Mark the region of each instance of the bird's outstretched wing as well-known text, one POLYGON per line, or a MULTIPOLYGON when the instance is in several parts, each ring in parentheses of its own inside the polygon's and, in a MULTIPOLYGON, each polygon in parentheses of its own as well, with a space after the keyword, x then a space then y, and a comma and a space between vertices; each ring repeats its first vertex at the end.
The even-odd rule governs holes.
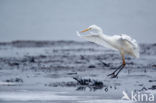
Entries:
POLYGON ((118 49, 116 49, 110 45, 106 42, 104 40, 100 34, 92 34, 82 35, 78 32, 76 32, 79 37, 87 40, 88 41, 95 43, 102 46, 110 49, 116 50, 118 49))
POLYGON ((135 39, 133 39, 129 36, 125 34, 121 34, 121 39, 129 43, 129 45, 130 43, 132 47, 135 55, 137 57, 139 57, 140 53, 139 55, 139 47, 135 39))

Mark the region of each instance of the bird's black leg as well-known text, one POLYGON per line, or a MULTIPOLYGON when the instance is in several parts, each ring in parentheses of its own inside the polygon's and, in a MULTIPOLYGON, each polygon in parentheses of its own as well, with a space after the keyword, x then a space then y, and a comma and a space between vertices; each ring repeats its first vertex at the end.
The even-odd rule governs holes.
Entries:
POLYGON ((120 72, 125 66, 125 64, 123 64, 123 65, 116 74, 117 77, 120 72))
POLYGON ((123 64, 122 64, 117 68, 116 69, 116 70, 110 74, 106 75, 108 76, 112 76, 110 77, 114 76, 118 69, 119 70, 122 68, 123 64))
POLYGON ((111 74, 111 78, 115 78, 119 76, 118 75, 120 72, 125 66, 125 64, 122 64, 122 65, 118 72, 117 73, 115 72, 112 76, 111 74), (116 73, 116 74, 115 75, 115 73, 116 73))
POLYGON ((123 61, 122 65, 120 66, 112 73, 106 76, 111 76, 111 78, 116 78, 122 69, 125 67, 126 63, 125 63, 125 57, 124 57, 124 53, 121 52, 121 55, 122 55, 122 61, 123 61), (118 71, 118 72, 117 71, 118 71), (117 73, 116 72, 117 72, 117 73))

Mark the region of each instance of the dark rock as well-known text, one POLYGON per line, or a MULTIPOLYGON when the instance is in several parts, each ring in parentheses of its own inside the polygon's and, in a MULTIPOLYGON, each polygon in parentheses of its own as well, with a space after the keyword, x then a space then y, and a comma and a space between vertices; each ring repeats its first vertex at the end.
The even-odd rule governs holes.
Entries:
POLYGON ((10 66, 19 66, 19 63, 15 62, 16 63, 9 63, 10 66))
POLYGON ((19 78, 17 78, 16 77, 15 82, 23 82, 23 80, 19 78))
POLYGON ((15 78, 13 79, 9 79, 5 81, 7 82, 14 82, 23 83, 23 80, 20 78, 15 78))
POLYGON ((74 72, 72 73, 67 73, 67 75, 74 75, 78 73, 74 72))
POLYGON ((46 58, 48 56, 42 55, 38 56, 41 58, 46 58))
POLYGON ((129 62, 125 64, 131 65, 135 65, 134 64, 133 62, 129 62))
POLYGON ((149 82, 156 82, 156 80, 149 80, 149 82))
POLYGON ((152 45, 152 46, 156 46, 156 43, 155 43, 153 44, 152 45))
POLYGON ((156 89, 156 85, 152 85, 151 89, 150 87, 149 89, 155 90, 156 89))
POLYGON ((84 60, 85 58, 82 54, 80 57, 81 60, 84 60))
POLYGON ((156 68, 156 65, 155 64, 151 66, 156 68))
POLYGON ((143 86, 143 84, 138 84, 138 86, 143 86))
POLYGON ((89 65, 91 66, 88 66, 88 68, 95 68, 97 67, 93 65, 89 65))
POLYGON ((29 61, 33 63, 35 63, 35 58, 33 57, 31 57, 29 61))
POLYGON ((97 87, 103 87, 103 83, 100 81, 95 81, 94 79, 94 82, 92 86, 97 86, 95 87, 99 86, 97 87))

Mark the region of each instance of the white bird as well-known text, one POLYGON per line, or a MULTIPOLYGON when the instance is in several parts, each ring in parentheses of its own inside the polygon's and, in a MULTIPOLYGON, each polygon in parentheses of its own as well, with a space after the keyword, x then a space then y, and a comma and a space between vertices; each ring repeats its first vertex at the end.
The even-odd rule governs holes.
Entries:
POLYGON ((121 70, 125 67, 126 64, 125 59, 125 54, 128 54, 136 58, 139 58, 139 47, 135 39, 133 39, 129 36, 125 34, 109 36, 104 34, 102 29, 99 27, 95 25, 92 25, 90 26, 86 29, 80 32, 77 32, 77 35, 82 38, 86 39, 88 41, 93 42, 104 47, 106 47, 114 50, 118 50, 120 52, 122 59, 122 64, 112 73, 106 76, 111 76, 112 78, 116 78, 121 70), (82 35, 79 33, 87 32, 85 31, 90 31, 90 33, 86 35, 82 35))

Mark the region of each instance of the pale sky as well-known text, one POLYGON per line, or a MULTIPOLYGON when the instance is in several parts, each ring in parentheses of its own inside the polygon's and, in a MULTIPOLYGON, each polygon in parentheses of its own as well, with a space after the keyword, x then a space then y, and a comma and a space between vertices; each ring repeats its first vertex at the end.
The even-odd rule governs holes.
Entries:
POLYGON ((0 0, 0 42, 4 41, 21 40, 72 40, 83 41, 76 35, 75 31, 84 29, 90 25, 95 24, 99 26, 103 29, 104 33, 109 35, 126 33, 127 34, 134 38, 139 42, 146 42, 151 43, 155 42, 156 36, 156 0, 0 0))

